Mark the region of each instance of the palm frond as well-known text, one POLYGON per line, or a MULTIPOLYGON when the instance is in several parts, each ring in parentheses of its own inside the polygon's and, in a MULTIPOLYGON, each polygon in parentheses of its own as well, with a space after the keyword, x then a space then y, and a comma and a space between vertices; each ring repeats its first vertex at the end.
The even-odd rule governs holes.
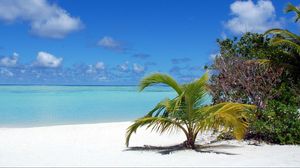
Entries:
POLYGON ((233 133, 236 139, 242 139, 244 136, 246 132, 248 126, 247 117, 247 111, 249 110, 253 110, 257 107, 256 106, 236 103, 226 102, 227 103, 222 103, 212 106, 205 107, 201 109, 199 109, 205 116, 206 117, 202 118, 203 122, 198 123, 198 131, 202 131, 206 130, 210 128, 219 129, 223 129, 227 130, 229 129, 233 129, 233 133))
POLYGON ((177 121, 166 118, 158 117, 144 117, 146 118, 141 118, 134 121, 134 123, 130 126, 128 128, 126 134, 126 146, 128 146, 131 135, 136 132, 138 128, 145 126, 148 126, 145 128, 149 129, 148 128, 152 127, 152 131, 156 131, 162 133, 168 130, 176 129, 180 129, 187 133, 186 131, 177 121))
POLYGON ((144 116, 147 117, 158 117, 158 116, 162 117, 179 118, 184 118, 184 113, 182 113, 182 112, 185 107, 184 103, 182 103, 182 98, 184 94, 183 94, 171 99, 167 98, 160 102, 150 111, 144 116))
POLYGON ((271 62, 271 60, 267 59, 258 59, 254 61, 258 62, 260 64, 270 64, 271 62))
POLYGON ((179 84, 170 76, 165 74, 156 73, 142 79, 140 83, 140 91, 144 90, 146 87, 158 84, 164 84, 172 88, 179 94, 183 93, 182 92, 182 90, 179 84))
POLYGON ((163 110, 165 110, 170 111, 171 106, 170 103, 171 105, 171 100, 167 98, 167 99, 164 100, 159 102, 152 110, 147 113, 145 117, 149 117, 156 116, 156 117, 160 115, 163 110))
POLYGON ((189 103, 194 105, 192 107, 194 108, 195 106, 204 105, 201 103, 205 102, 205 99, 207 99, 208 89, 207 84, 209 77, 208 73, 205 73, 202 77, 186 85, 185 86, 185 93, 189 99, 189 103))
POLYGON ((195 117, 195 113, 194 112, 197 107, 202 106, 207 98, 208 92, 207 84, 208 78, 208 73, 205 73, 202 77, 190 83, 183 86, 185 95, 184 93, 185 107, 186 107, 185 111, 189 122, 191 122, 195 117))
POLYGON ((278 45, 290 47, 294 49, 295 49, 295 50, 300 56, 300 45, 293 42, 289 40, 279 38, 276 38, 272 39, 272 41, 273 45, 277 45, 280 46, 278 45))
POLYGON ((296 17, 295 22, 298 22, 300 18, 300 12, 299 8, 298 8, 290 3, 289 2, 286 8, 285 7, 285 12, 288 12, 286 13, 291 12, 295 12, 296 13, 296 17))
POLYGON ((297 35, 287 30, 280 29, 276 28, 277 29, 271 29, 265 32, 265 35, 273 34, 277 35, 281 35, 282 36, 286 39, 287 39, 295 41, 300 42, 300 36, 297 35))

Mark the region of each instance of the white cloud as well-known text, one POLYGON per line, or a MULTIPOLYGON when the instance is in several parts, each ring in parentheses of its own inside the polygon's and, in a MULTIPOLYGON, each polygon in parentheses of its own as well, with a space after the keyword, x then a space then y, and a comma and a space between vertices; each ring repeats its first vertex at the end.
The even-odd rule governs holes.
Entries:
POLYGON ((92 65, 88 65, 88 70, 87 68, 86 73, 91 74, 96 73, 96 71, 92 65))
POLYGON ((129 68, 129 63, 127 60, 126 62, 120 65, 119 64, 119 68, 122 70, 120 71, 127 71, 129 68))
POLYGON ((142 66, 138 64, 134 63, 133 66, 133 71, 137 73, 141 73, 144 72, 145 68, 142 66))
POLYGON ((12 22, 18 20, 25 21, 29 23, 31 28, 31 32, 36 35, 43 37, 56 38, 63 38, 68 34, 74 31, 79 30, 82 26, 80 19, 75 17, 70 16, 68 12, 57 5, 48 3, 47 0, 0 0, 0 19, 8 22, 12 22))
POLYGON ((108 79, 109 78, 105 76, 104 76, 97 77, 97 80, 100 81, 107 81, 108 79))
POLYGON ((18 57, 20 55, 18 53, 14 52, 13 55, 14 57, 18 57))
POLYGON ((104 70, 105 68, 105 64, 102 62, 98 62, 95 64, 95 68, 100 70, 104 70))
POLYGON ((121 52, 125 50, 125 49, 121 43, 121 42, 118 41, 111 37, 107 36, 104 37, 98 41, 97 45, 106 49, 113 50, 113 51, 117 51, 121 52))
POLYGON ((13 53, 13 55, 9 57, 9 56, 4 57, 0 59, 0 66, 11 67, 16 66, 16 65, 18 62, 18 56, 20 56, 16 53, 13 53))
POLYGON ((103 71, 105 68, 105 64, 102 62, 98 62, 94 65, 88 65, 88 67, 86 71, 86 73, 91 74, 96 74, 98 72, 100 71, 98 70, 103 71))
POLYGON ((210 59, 212 60, 216 60, 214 59, 220 55, 220 53, 212 53, 214 54, 210 54, 210 59))
POLYGON ((221 33, 221 38, 223 39, 227 39, 227 34, 224 32, 221 33))
POLYGON ((58 58, 51 54, 46 52, 41 51, 39 52, 38 53, 36 63, 37 66, 51 68, 56 68, 60 66, 63 60, 63 58, 58 58))
POLYGON ((280 21, 276 20, 276 16, 275 9, 271 1, 267 0, 258 0, 257 4, 253 3, 253 1, 251 0, 247 0, 249 1, 236 1, 232 3, 230 7, 233 18, 229 20, 225 23, 225 27, 231 31, 236 34, 239 34, 247 32, 254 32, 261 33, 271 28, 278 28, 282 27, 282 23, 280 21))
POLYGON ((13 77, 14 75, 12 72, 5 68, 1 68, 0 70, 0 74, 3 76, 9 77, 13 77))

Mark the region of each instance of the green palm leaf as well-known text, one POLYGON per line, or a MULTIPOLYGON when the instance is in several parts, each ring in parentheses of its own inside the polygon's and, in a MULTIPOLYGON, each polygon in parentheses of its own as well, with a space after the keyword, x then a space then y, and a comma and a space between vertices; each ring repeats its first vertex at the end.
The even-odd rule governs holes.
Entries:
POLYGON ((285 12, 289 13, 287 12, 295 12, 296 13, 296 17, 295 22, 298 22, 300 18, 300 12, 299 8, 296 7, 290 3, 289 2, 285 10, 285 12))
POLYGON ((182 91, 179 84, 174 80, 171 76, 164 74, 155 73, 143 79, 142 80, 140 83, 140 91, 144 90, 146 87, 158 84, 164 84, 172 88, 173 88, 179 95, 182 91))
MULTIPOLYGON (((278 38, 274 38, 272 41, 273 45, 281 46, 285 46, 290 47, 294 49, 295 49, 295 51, 299 54, 298 57, 300 54, 300 45, 292 41, 285 39, 278 38)), ((292 56, 296 56, 294 55, 289 55, 292 56)))
MULTIPOLYGON (((271 44, 275 46, 279 46, 285 48, 284 53, 284 57, 285 57, 284 61, 278 64, 292 71, 299 72, 300 70, 300 36, 291 32, 287 30, 277 29, 271 29, 267 31, 266 30, 265 35, 274 35, 271 40, 271 44)), ((299 9, 290 4, 289 4, 286 9, 287 12, 294 11, 299 12, 299 9)), ((272 63, 271 59, 270 61, 263 61, 263 65, 264 64, 272 63)), ((298 13, 298 17, 297 19, 298 21, 300 15, 298 13)), ((278 55, 278 57, 282 57, 282 55, 278 55)), ((273 60, 275 59, 270 58, 273 60)))
POLYGON ((242 139, 244 136, 246 132, 248 126, 247 119, 247 115, 248 115, 247 111, 256 109, 256 106, 236 103, 227 102, 225 103, 221 103, 216 105, 203 108, 203 109, 200 110, 207 115, 203 121, 198 124, 198 130, 201 131, 205 131, 210 128, 219 129, 223 129, 227 130, 232 128, 233 130, 234 135, 236 139, 242 139), (222 127, 224 128, 219 128, 222 127))
POLYGON ((265 32, 266 35, 272 34, 279 35, 286 39, 292 40, 298 42, 300 42, 300 37, 297 35, 287 30, 279 29, 271 29, 265 32))

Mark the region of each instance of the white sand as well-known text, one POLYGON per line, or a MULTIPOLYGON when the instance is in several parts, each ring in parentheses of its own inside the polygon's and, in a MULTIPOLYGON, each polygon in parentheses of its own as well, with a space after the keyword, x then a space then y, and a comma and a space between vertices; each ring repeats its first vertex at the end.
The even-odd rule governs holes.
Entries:
MULTIPOLYGON (((0 166, 102 166, 197 166, 300 166, 300 146, 261 145, 261 146, 247 145, 247 142, 230 141, 211 144, 219 147, 210 148, 210 150, 230 153, 236 155, 231 155, 211 153, 203 153, 190 150, 180 150, 164 156, 156 151, 125 151, 125 130, 130 123, 128 122, 122 122, 120 123, 109 123, 59 126, 28 128, 0 128, 0 166)), ((159 136, 159 134, 152 133, 142 130, 137 132, 132 138, 130 146, 157 145, 172 145, 180 143, 184 141, 184 136, 181 134, 165 135, 159 136)), ((201 138, 210 139, 205 134, 201 138)))

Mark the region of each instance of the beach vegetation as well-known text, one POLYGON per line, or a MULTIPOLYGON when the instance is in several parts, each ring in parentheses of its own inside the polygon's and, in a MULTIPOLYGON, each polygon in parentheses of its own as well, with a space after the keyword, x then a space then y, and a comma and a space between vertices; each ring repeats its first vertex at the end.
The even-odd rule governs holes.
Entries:
MULTIPOLYGON (((263 34, 253 33, 246 33, 239 37, 230 38, 217 40, 220 50, 212 65, 206 67, 213 72, 210 83, 214 104, 225 101, 231 101, 256 105, 258 108, 249 118, 249 127, 246 138, 251 139, 260 140, 271 143, 286 144, 300 144, 300 120, 299 115, 300 101, 300 36, 287 30, 279 29, 272 29, 263 34)), ((299 9, 291 4, 287 5, 286 12, 296 12, 296 21, 299 21, 299 9)))

